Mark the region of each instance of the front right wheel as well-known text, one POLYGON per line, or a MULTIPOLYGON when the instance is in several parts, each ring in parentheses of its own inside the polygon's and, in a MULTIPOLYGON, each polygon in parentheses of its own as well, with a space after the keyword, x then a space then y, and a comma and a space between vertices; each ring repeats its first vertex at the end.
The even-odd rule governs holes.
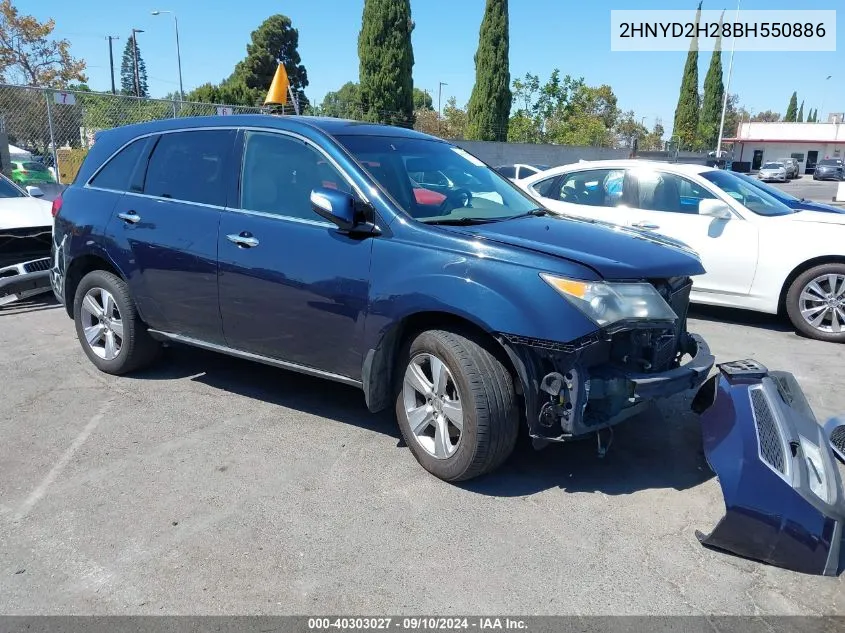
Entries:
POLYGON ((788 290, 786 298, 786 310, 791 322, 797 330, 814 339, 832 342, 845 342, 845 264, 833 263, 819 265, 804 272, 795 279, 788 290))
POLYGON ((422 466, 438 478, 451 482, 464 481, 492 471, 504 462, 512 453, 518 436, 519 418, 513 380, 508 370, 484 343, 470 336, 444 330, 431 330, 420 333, 406 345, 398 364, 396 406, 396 414, 405 443, 422 466))

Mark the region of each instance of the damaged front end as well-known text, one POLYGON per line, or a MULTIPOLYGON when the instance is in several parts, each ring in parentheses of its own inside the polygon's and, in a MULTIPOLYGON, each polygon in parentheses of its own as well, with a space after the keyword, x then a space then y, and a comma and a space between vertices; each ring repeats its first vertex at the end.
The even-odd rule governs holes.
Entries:
POLYGON ((670 320, 624 320, 603 328, 581 339, 567 343, 554 342, 507 334, 503 335, 503 342, 520 376, 524 394, 529 430, 537 448, 551 441, 565 441, 598 434, 599 452, 602 456, 610 442, 610 435, 603 440, 601 432, 645 409, 653 400, 700 387, 707 377, 715 362, 703 338, 685 331, 692 281, 687 277, 650 281, 674 317, 670 320))
POLYGON ((819 424, 794 376, 786 372, 770 371, 755 361, 745 360, 719 365, 720 372, 706 381, 693 400, 693 410, 700 415, 705 456, 720 482, 726 509, 725 516, 708 536, 698 533, 698 538, 705 546, 799 572, 822 575, 838 575, 845 565, 845 550, 842 546, 845 517, 845 496, 834 451, 837 447, 841 458, 845 452, 845 428, 839 420, 832 420, 824 428, 819 424))

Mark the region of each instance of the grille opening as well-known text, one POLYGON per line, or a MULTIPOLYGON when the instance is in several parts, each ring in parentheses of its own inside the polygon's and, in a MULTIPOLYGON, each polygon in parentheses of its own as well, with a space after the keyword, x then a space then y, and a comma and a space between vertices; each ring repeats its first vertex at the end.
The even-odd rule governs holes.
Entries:
POLYGON ((786 458, 778 427, 767 399, 761 389, 753 389, 750 393, 751 402, 757 431, 761 459, 772 468, 783 475, 786 475, 786 458))
POLYGON ((832 432, 830 438, 831 443, 834 445, 839 452, 845 454, 845 425, 842 425, 835 428, 832 432))

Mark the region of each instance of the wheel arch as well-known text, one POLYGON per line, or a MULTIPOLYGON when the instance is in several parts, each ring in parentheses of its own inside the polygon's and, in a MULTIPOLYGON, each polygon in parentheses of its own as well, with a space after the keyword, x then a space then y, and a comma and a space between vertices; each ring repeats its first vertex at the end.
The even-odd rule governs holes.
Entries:
POLYGON ((835 263, 838 264, 845 264, 845 256, 841 255, 828 255, 817 257, 804 261, 793 269, 786 278, 781 288, 778 303, 778 312, 782 314, 785 313, 786 303, 786 298, 790 287, 797 277, 810 269, 820 265, 835 263))
POLYGON ((504 365, 514 381, 514 385, 518 398, 523 392, 523 383, 514 361, 515 357, 505 342, 480 324, 460 315, 443 311, 422 311, 407 315, 392 325, 381 338, 376 347, 368 350, 365 355, 362 370, 362 380, 367 406, 371 412, 379 412, 392 405, 396 360, 400 351, 411 338, 424 330, 443 329, 467 335, 485 348, 504 365))
POLYGON ((64 285, 65 309, 69 317, 73 318, 73 306, 76 290, 83 277, 92 271, 99 270, 108 271, 126 281, 125 275, 104 255, 97 253, 85 253, 74 258, 68 266, 65 275, 64 285))

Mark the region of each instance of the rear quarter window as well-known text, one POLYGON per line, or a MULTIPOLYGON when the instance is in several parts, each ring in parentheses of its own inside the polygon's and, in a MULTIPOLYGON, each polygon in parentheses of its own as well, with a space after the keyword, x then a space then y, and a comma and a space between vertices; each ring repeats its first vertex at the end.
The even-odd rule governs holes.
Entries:
POLYGON ((139 162, 146 156, 146 150, 149 140, 148 138, 134 140, 112 157, 106 163, 90 182, 91 186, 118 191, 141 191, 139 182, 134 182, 139 162))

